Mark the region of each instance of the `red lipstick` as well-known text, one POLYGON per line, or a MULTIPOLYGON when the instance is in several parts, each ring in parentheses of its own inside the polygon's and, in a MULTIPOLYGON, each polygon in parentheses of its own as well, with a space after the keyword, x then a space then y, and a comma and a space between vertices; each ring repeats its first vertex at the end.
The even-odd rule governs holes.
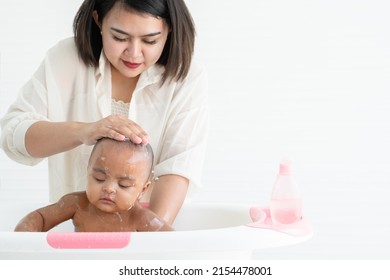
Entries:
POLYGON ((125 61, 123 61, 124 65, 128 68, 132 69, 136 69, 142 64, 140 63, 133 63, 125 61))

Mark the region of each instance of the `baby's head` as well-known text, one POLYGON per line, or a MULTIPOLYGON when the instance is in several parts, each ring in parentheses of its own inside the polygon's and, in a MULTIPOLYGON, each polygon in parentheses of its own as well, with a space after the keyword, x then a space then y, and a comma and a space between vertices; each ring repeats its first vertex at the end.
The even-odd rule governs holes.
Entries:
POLYGON ((96 143, 91 153, 88 165, 88 179, 87 194, 89 201, 102 211, 109 212, 116 212, 125 211, 131 208, 135 202, 140 198, 149 186, 151 182, 151 176, 153 164, 153 152, 150 145, 135 144, 130 141, 125 141, 121 142, 107 138, 103 138, 96 143))

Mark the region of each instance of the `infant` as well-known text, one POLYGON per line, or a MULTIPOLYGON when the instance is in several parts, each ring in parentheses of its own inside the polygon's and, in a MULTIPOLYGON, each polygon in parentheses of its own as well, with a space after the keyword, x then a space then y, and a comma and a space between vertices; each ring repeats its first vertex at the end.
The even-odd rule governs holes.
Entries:
POLYGON ((154 231, 169 231, 173 229, 149 209, 143 207, 139 201, 151 183, 153 160, 153 152, 150 145, 135 144, 130 141, 121 142, 107 138, 103 138, 96 143, 90 155, 87 172, 88 181, 86 191, 72 193, 65 195, 56 203, 38 209, 28 214, 17 225, 14 231, 47 231, 67 220, 72 219, 75 227, 75 231, 84 232, 154 231))

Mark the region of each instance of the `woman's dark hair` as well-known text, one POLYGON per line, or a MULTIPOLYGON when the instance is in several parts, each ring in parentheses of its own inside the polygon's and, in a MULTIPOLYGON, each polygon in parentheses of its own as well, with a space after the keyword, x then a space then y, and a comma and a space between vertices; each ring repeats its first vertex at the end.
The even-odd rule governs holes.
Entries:
POLYGON ((166 67, 163 76, 163 84, 167 79, 178 80, 182 80, 187 76, 190 66, 194 49, 195 33, 195 27, 191 16, 183 0, 84 0, 74 19, 73 27, 76 44, 80 58, 87 65, 97 67, 102 48, 102 39, 99 26, 95 22, 93 18, 93 11, 96 10, 98 15, 99 20, 101 23, 109 11, 113 8, 116 3, 120 3, 126 9, 140 13, 145 13, 163 19, 167 24, 170 31, 162 53, 157 63, 166 67))

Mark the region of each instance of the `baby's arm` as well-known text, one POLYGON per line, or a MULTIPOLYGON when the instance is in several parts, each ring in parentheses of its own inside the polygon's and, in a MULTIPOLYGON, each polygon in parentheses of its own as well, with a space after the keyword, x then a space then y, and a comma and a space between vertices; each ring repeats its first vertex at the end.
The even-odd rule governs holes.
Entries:
POLYGON ((15 231, 44 232, 49 230, 55 226, 67 220, 71 219, 76 211, 77 199, 77 195, 69 194, 64 196, 56 203, 38 209, 32 212, 27 215, 19 222, 15 228, 15 231))

